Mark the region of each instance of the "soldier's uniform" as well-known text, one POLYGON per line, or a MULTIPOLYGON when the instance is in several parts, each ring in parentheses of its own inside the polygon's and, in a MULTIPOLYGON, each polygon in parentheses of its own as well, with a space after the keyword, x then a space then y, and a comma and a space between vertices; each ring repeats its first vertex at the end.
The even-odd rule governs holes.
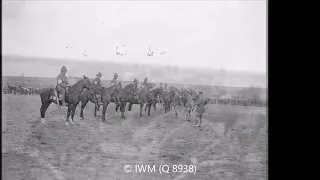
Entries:
POLYGON ((144 80, 144 81, 140 86, 140 91, 144 89, 146 87, 147 87, 148 84, 147 83, 148 78, 146 76, 144 80))
POLYGON ((205 102, 205 99, 203 95, 203 92, 199 92, 199 96, 200 95, 197 101, 196 102, 196 106, 195 113, 196 111, 195 119, 195 123, 198 124, 198 128, 199 127, 201 126, 203 113, 205 112, 204 106, 205 102), (198 123, 199 121, 199 125, 198 123))
MULTIPOLYGON (((158 104, 159 102, 161 104, 162 103, 161 100, 161 96, 159 94, 157 97, 158 104)), ((160 87, 163 91, 163 83, 161 81, 160 85, 160 87)))
MULTIPOLYGON (((65 75, 67 71, 66 67, 64 65, 61 69, 61 73, 58 75, 56 79, 57 79, 57 84, 56 88, 58 92, 54 92, 56 93, 56 97, 58 97, 57 94, 59 92, 63 93, 61 94, 61 99, 63 106, 65 106, 68 104, 65 102, 66 88, 68 84, 67 77, 66 75, 65 75)), ((59 107, 59 103, 57 98, 57 103, 59 107)))
MULTIPOLYGON (((111 81, 110 83, 110 87, 119 83, 117 80, 118 74, 116 73, 115 72, 114 77, 111 81)), ((115 92, 114 96, 112 96, 113 99, 116 104, 118 104, 118 102, 117 93, 115 92)))
POLYGON ((95 75, 97 76, 93 81, 93 85, 95 90, 94 91, 95 97, 98 105, 102 105, 101 100, 101 90, 100 92, 101 88, 101 83, 100 78, 102 77, 102 73, 101 72, 97 72, 99 73, 95 75))
POLYGON ((167 83, 165 83, 164 87, 164 91, 167 92, 168 92, 167 85, 167 83))
POLYGON ((182 98, 176 91, 175 94, 173 98, 173 102, 172 103, 175 114, 175 119, 179 118, 178 117, 178 114, 177 109, 179 105, 180 107, 181 103, 181 98, 182 98))
MULTIPOLYGON (((133 82, 134 86, 134 87, 137 91, 138 87, 138 79, 134 78, 133 82)), ((138 94, 137 92, 137 96, 138 98, 138 94)))

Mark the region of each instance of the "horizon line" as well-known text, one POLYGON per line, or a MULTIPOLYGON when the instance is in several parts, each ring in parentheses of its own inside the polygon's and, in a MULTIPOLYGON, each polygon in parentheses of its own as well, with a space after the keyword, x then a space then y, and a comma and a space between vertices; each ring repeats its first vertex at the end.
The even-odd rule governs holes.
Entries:
MULTIPOLYGON (((177 83, 165 82, 168 84, 186 85, 189 86, 189 85, 194 86, 204 86, 219 87, 236 88, 255 88, 266 89, 269 87, 260 87, 254 86, 242 87, 232 86, 228 86, 222 85, 224 86, 218 85, 212 85, 208 84, 208 85, 190 84, 177 83)), ((42 76, 38 77, 24 76, 23 76, 25 78, 57 78, 55 77, 42 76)), ((20 78, 22 76, 6 76, 2 75, 2 77, 16 77, 20 78)), ((82 78, 83 77, 69 76, 70 77, 78 78, 82 78)), ((100 79, 102 80, 111 81, 111 78, 110 80, 104 79, 100 79)), ((129 82, 131 81, 126 80, 122 80, 122 81, 129 82)), ((152 82, 150 83, 154 83, 156 84, 161 82, 152 82)), ((95 79, 93 78, 91 78, 91 79, 95 79)), ((90 80, 90 76, 89 78, 90 80)))

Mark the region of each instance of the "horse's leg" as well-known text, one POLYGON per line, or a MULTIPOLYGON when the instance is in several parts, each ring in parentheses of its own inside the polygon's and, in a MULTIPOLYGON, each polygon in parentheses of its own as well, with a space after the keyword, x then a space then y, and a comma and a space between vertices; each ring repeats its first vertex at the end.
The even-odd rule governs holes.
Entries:
MULTIPOLYGON (((106 113, 107 107, 109 103, 107 102, 108 103, 104 103, 103 106, 102 118, 102 122, 106 121, 105 117, 106 113)), ((108 121, 107 120, 107 122, 108 122, 108 121)))
POLYGON ((75 111, 77 107, 78 103, 76 104, 74 104, 72 108, 71 115, 71 122, 73 125, 75 121, 74 120, 75 111))
POLYGON ((148 103, 148 116, 150 116, 150 114, 152 103, 148 103))
POLYGON ((97 117, 96 113, 97 111, 97 106, 95 106, 94 111, 94 117, 97 117))
POLYGON ((146 103, 145 110, 145 114, 147 110, 147 108, 149 103, 146 103))
POLYGON ((114 117, 116 120, 118 110, 120 106, 120 104, 118 104, 114 103, 116 104, 116 108, 114 113, 114 117))
POLYGON ((175 114, 177 120, 178 118, 178 111, 177 110, 178 106, 174 106, 175 114))
POLYGON ((40 109, 41 121, 43 123, 45 123, 46 122, 44 118, 45 118, 45 113, 47 109, 51 103, 51 101, 44 101, 44 103, 43 101, 40 109))
POLYGON ((84 118, 83 111, 85 107, 88 102, 88 100, 87 100, 83 102, 81 102, 81 109, 80 116, 83 120, 84 118))
POLYGON ((156 106, 157 102, 155 102, 153 103, 154 109, 156 112, 156 106))
POLYGON ((69 123, 69 119, 71 111, 73 107, 73 104, 68 104, 68 108, 66 120, 66 124, 68 127, 69 123))
POLYGON ((189 111, 185 110, 186 118, 187 121, 188 119, 188 112, 189 111))
POLYGON ((142 111, 144 104, 142 101, 140 104, 140 117, 142 117, 142 111))
POLYGON ((128 111, 129 115, 132 115, 131 108, 132 110, 132 104, 130 102, 128 106, 128 111))
POLYGON ((120 109, 121 113, 121 117, 122 119, 126 119, 126 117, 124 115, 125 109, 127 102, 125 101, 122 105, 121 103, 120 109))

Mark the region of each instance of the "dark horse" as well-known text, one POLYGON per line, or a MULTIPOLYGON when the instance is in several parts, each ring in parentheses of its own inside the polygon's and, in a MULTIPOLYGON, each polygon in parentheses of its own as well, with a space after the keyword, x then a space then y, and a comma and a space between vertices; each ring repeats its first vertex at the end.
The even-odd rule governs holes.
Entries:
POLYGON ((156 110, 156 105, 158 101, 157 97, 160 96, 160 97, 162 96, 164 91, 163 92, 163 88, 159 87, 160 88, 156 88, 148 92, 146 96, 146 103, 145 112, 148 106, 148 116, 150 116, 150 110, 152 105, 153 105, 155 112, 156 110))
POLYGON ((148 84, 146 87, 139 92, 138 93, 138 97, 131 97, 128 102, 129 102, 128 111, 130 113, 131 113, 132 105, 135 104, 140 104, 140 117, 142 117, 142 111, 143 107, 146 102, 146 97, 150 89, 154 87, 154 84, 148 84))
POLYGON ((124 114, 127 102, 131 99, 137 98, 138 94, 138 92, 137 83, 133 83, 128 85, 118 93, 117 97, 120 103, 117 105, 116 106, 116 113, 118 109, 120 106, 121 118, 121 119, 125 119, 125 118, 124 114))
MULTIPOLYGON (((80 100, 80 96, 84 88, 89 89, 92 85, 90 81, 87 77, 83 76, 84 78, 80 80, 72 86, 70 87, 69 88, 68 92, 66 93, 65 100, 68 104, 68 109, 66 121, 66 125, 69 125, 69 120, 70 114, 71 112, 71 123, 75 123, 73 121, 76 108, 80 100)), ((57 105, 57 101, 50 98, 54 96, 54 89, 51 87, 48 88, 45 88, 41 91, 40 96, 42 104, 40 109, 41 119, 42 122, 45 122, 44 117, 45 119, 45 113, 50 104, 53 102, 57 105)), ((60 105, 62 105, 62 104, 61 100, 58 100, 60 105)))
MULTIPOLYGON (((121 82, 117 83, 119 84, 111 85, 113 86, 107 88, 103 87, 101 93, 101 101, 103 104, 102 120, 103 122, 106 121, 105 118, 107 108, 112 99, 112 95, 113 97, 116 92, 118 95, 120 91, 121 93, 122 87, 121 82)), ((97 106, 96 105, 94 112, 94 116, 96 117, 97 106)))
POLYGON ((90 101, 96 105, 97 107, 95 96, 94 98, 94 94, 92 90, 88 91, 89 90, 84 90, 80 96, 81 106, 80 116, 83 120, 84 119, 83 112, 83 110, 88 102, 90 101))

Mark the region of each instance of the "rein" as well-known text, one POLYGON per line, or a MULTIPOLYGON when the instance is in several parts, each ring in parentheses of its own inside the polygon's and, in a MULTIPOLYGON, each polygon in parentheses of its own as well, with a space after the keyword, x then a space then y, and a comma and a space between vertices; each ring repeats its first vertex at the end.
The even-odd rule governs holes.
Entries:
MULTIPOLYGON (((81 80, 80 79, 77 83, 70 87, 70 88, 75 94, 79 96, 79 94, 84 90, 77 90, 76 91, 75 86, 80 83, 81 80)), ((87 83, 85 79, 84 79, 86 86, 87 84, 87 83)), ((91 85, 89 93, 91 91, 92 87, 91 85)))

